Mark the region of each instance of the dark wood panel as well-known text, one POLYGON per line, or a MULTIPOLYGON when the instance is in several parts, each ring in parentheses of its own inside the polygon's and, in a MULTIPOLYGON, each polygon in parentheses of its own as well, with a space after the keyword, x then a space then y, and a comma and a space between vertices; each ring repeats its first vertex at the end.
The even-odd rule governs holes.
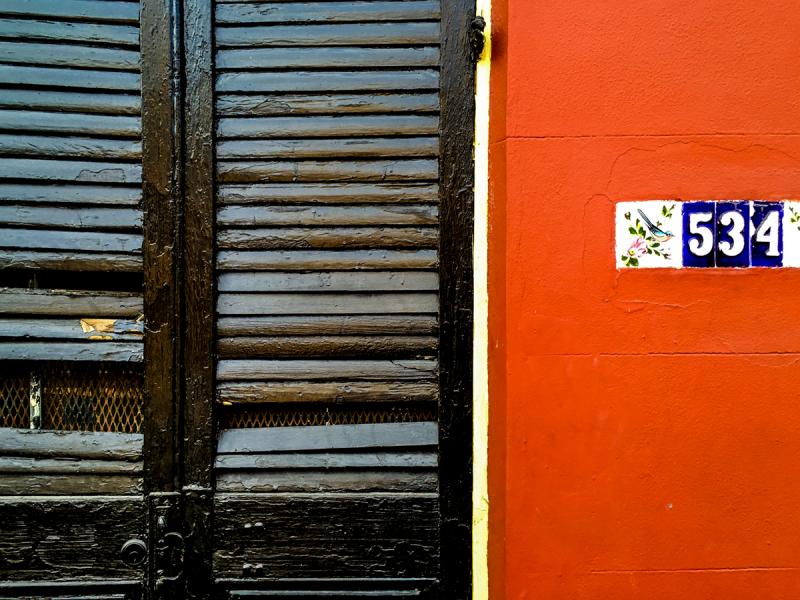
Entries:
POLYGON ((94 341, 90 342, 73 342, 69 343, 46 341, 48 342, 18 342, 0 341, 0 360, 9 360, 44 361, 51 360, 55 357, 64 361, 98 361, 121 362, 143 362, 143 346, 141 342, 94 341))
POLYGON ((221 338, 217 345, 219 358, 278 358, 325 357, 329 356, 358 358, 363 356, 376 357, 410 357, 435 355, 438 345, 438 338, 419 336, 338 336, 316 337, 312 336, 282 337, 253 337, 221 338))
POLYGON ((223 251, 217 254, 217 268, 225 270, 271 270, 288 271, 371 269, 377 270, 394 269, 431 269, 437 266, 437 253, 433 250, 335 250, 313 251, 302 250, 280 251, 223 251))
POLYGON ((87 340, 128 341, 141 340, 144 332, 144 320, 118 319, 50 319, 4 318, 0 317, 0 338, 34 339, 87 340))
POLYGON ((104 162, 87 162, 64 160, 8 159, 2 159, 0 163, 0 178, 13 179, 41 179, 57 181, 72 181, 82 183, 141 183, 141 166, 137 164, 104 162))
POLYGON ((53 432, 23 429, 0 428, 0 456, 15 456, 65 459, 70 458, 86 460, 104 460, 141 461, 143 436, 139 434, 95 432, 53 432))
POLYGON ((23 131, 57 133, 67 133, 79 135, 106 136, 138 137, 141 133, 141 122, 139 118, 134 116, 88 115, 71 113, 45 112, 22 110, 0 110, 0 129, 11 130, 15 132, 23 131))
MULTIPOLYGON (((34 67, 11 65, 0 65, 0 84, 7 85, 24 85, 83 89, 116 90, 132 92, 138 92, 140 88, 140 77, 137 73, 125 72, 115 72, 81 69, 34 67)), ((109 4, 105 2, 97 2, 101 4, 109 4)))
POLYGON ((31 39, 58 42, 66 41, 96 43, 114 45, 137 46, 139 39, 138 27, 133 26, 59 21, 19 19, 7 19, 0 19, 0 38, 21 39, 31 39))
POLYGON ((411 138, 352 138, 330 139, 285 139, 233 140, 221 141, 217 146, 217 159, 253 159, 258 158, 285 159, 358 157, 363 158, 396 157, 434 157, 438 155, 439 142, 437 137, 411 138))
POLYGON ((135 579, 106 579, 102 581, 89 581, 85 580, 71 581, 40 579, 36 581, 0 581, 0 592, 3 598, 15 598, 19 600, 40 600, 44 598, 51 600, 141 600, 141 580, 135 579))
POLYGON ((438 117, 422 115, 360 115, 358 116, 310 116, 231 118, 223 118, 218 122, 217 132, 220 138, 278 138, 303 137, 338 137, 396 135, 436 135, 438 131, 438 117))
POLYGON ((435 315, 418 315, 398 314, 389 316, 381 315, 292 316, 262 316, 220 317, 217 322, 217 331, 220 336, 322 335, 396 334, 417 335, 434 334, 438 331, 435 315))
MULTIPOLYGON (((439 86, 439 75, 437 70, 409 70, 407 71, 328 71, 323 74, 314 71, 276 72, 223 72, 217 78, 216 91, 221 93, 232 92, 310 92, 343 91, 369 91, 436 90, 439 86)), ((0 84, 4 81, 3 73, 0 69, 0 84)))
POLYGON ((0 288, 0 313, 13 314, 50 315, 62 317, 69 316, 98 318, 102 317, 121 318, 127 317, 137 319, 143 312, 142 299, 141 295, 105 292, 73 292, 58 290, 34 290, 15 288, 0 288))
MULTIPOLYGON (((237 493, 285 493, 356 492, 435 492, 438 488, 438 478, 435 472, 399 470, 394 469, 383 471, 368 470, 346 471, 330 471, 298 470, 253 472, 222 472, 217 475, 216 486, 218 493, 230 492, 237 493)), ((2 478, 0 478, 0 490, 2 490, 2 478)))
POLYGON ((0 62, 16 64, 37 65, 53 67, 59 66, 68 67, 83 67, 97 69, 113 69, 129 71, 139 71, 139 52, 135 50, 89 46, 58 44, 15 42, 0 41, 0 62))
POLYGON ((0 222, 4 225, 39 227, 57 227, 73 229, 89 229, 93 230, 114 229, 124 229, 129 230, 140 229, 142 224, 142 212, 132 208, 83 208, 66 208, 10 205, 0 204, 0 222))
POLYGON ((434 203, 438 201, 438 183, 386 183, 368 184, 346 183, 281 183, 275 184, 224 185, 218 188, 218 199, 221 204, 304 203, 326 204, 345 203, 392 203, 429 202, 434 203))
POLYGON ((75 250, 80 251, 132 253, 141 251, 142 235, 133 233, 111 232, 79 231, 36 230, 0 228, 0 247, 8 248, 53 249, 75 250))
MULTIPOLYGON (((221 50, 217 54, 215 67, 220 70, 308 69, 312 68, 335 69, 393 67, 438 67, 439 61, 438 46, 407 48, 322 47, 276 48, 254 48, 221 50)), ((0 44, 0 57, 3 57, 2 44, 0 44)))
POLYGON ((241 47, 256 48, 262 46, 331 46, 342 45, 346 46, 411 45, 433 45, 439 43, 439 22, 374 22, 372 23, 349 23, 253 26, 243 27, 230 27, 222 26, 216 28, 216 45, 222 47, 241 47))
POLYGON ((289 427, 251 429, 229 429, 221 432, 217 448, 218 454, 255 453, 340 450, 361 448, 432 447, 438 443, 438 426, 435 422, 401 423, 289 427))
POLYGON ((224 382, 219 384, 217 390, 217 399, 221 402, 235 404, 258 403, 312 403, 316 402, 329 403, 375 403, 436 402, 439 396, 437 383, 413 382, 366 382, 353 381, 336 383, 302 382, 224 382))
POLYGON ((383 314, 406 313, 436 313, 438 309, 438 296, 434 293, 329 293, 322 294, 308 293, 248 293, 242 294, 224 293, 219 295, 217 305, 217 312, 222 315, 247 315, 260 314, 264 315, 317 314, 383 314))
POLYGON ((108 205, 121 205, 134 206, 140 204, 142 193, 141 188, 129 187, 108 187, 91 185, 44 185, 32 183, 18 184, 0 183, 0 203, 26 203, 108 205))
POLYGON ((246 381, 305 380, 311 381, 328 380, 425 380, 436 377, 437 362, 433 360, 301 360, 220 360, 217 365, 217 377, 219 381, 246 381))
POLYGON ((423 93, 411 94, 337 94, 293 95, 289 94, 271 95, 218 95, 216 102, 217 114, 221 116, 245 116, 249 117, 262 116, 334 114, 383 113, 436 113, 439 108, 438 94, 423 93))
MULTIPOLYGON (((215 469, 219 471, 252 471, 302 469, 356 469, 360 468, 383 469, 395 468, 406 469, 435 469, 438 463, 437 453, 421 451, 414 452, 404 451, 381 451, 379 452, 342 452, 330 453, 318 452, 310 453, 238 454, 224 454, 216 456, 215 469)), ((0 473, 3 464, 0 460, 0 473)))
POLYGON ((61 475, 52 474, 0 474, 0 496, 17 496, 21 495, 42 496, 89 495, 124 495, 141 494, 143 486, 141 477, 126 475, 78 474, 61 475))
MULTIPOLYGON (((110 496, 65 498, 27 497, 0 497, 0 519, 3 523, 3 534, 0 538, 0 578, 6 581, 32 581, 39 582, 58 580, 137 579, 141 576, 141 568, 127 566, 121 559, 119 549, 130 538, 142 538, 144 533, 144 507, 141 498, 134 496, 110 496)), ((92 588, 73 589, 73 599, 92 588)), ((58 598, 59 594, 42 590, 42 597, 58 598)), ((8 593, 8 588, 3 588, 2 594, 8 593)))
POLYGON ((237 495, 218 494, 215 505, 216 519, 214 569, 217 577, 241 577, 243 564, 262 564, 264 577, 330 577, 333 572, 338 577, 434 576, 437 572, 438 556, 438 500, 434 494, 393 496, 381 494, 323 494, 297 496, 253 494, 237 495))
MULTIPOLYGON (((70 474, 113 475, 136 475, 142 472, 142 463, 122 460, 77 459, 71 458, 35 458, 27 457, 7 456, 0 458, 0 474, 25 474, 29 475, 70 474)), ((396 466, 411 466, 410 462, 404 465, 399 464, 396 466)))
POLYGON ((65 251, 0 250, 0 268, 57 270, 70 271, 127 272, 142 272, 143 262, 141 254, 128 254, 96 253, 65 251))
POLYGON ((141 158, 141 144, 137 141, 126 140, 66 137, 37 136, 25 135, 0 135, 0 155, 23 155, 44 158, 54 157, 77 158, 87 158, 135 160, 141 158))
POLYGON ((0 107, 37 111, 62 112, 75 112, 93 114, 124 115, 140 115, 140 95, 107 93, 92 93, 65 91, 22 89, 4 89, 0 97, 0 107))
POLYGON ((306 181, 357 181, 435 181, 438 177, 438 161, 434 160, 397 160, 351 161, 247 162, 217 162, 217 179, 223 183, 244 183, 306 181))
POLYGON ((323 248, 330 249, 365 248, 435 248, 438 244, 438 229, 433 227, 326 227, 286 228, 224 229, 217 234, 218 247, 222 249, 258 250, 323 248))
POLYGON ((85 0, 16 0, 12 2, 5 2, 0 5, 0 14, 39 17, 54 17, 78 21, 86 21, 138 23, 139 15, 139 3, 131 1, 85 0))
POLYGON ((291 292, 314 291, 358 291, 367 292, 390 291, 436 291, 438 287, 438 274, 431 272, 405 272, 399 271, 358 273, 360 272, 343 272, 311 273, 286 273, 264 272, 240 273, 224 273, 219 276, 218 289, 222 292, 291 292))
POLYGON ((276 23, 324 21, 322 22, 395 21, 433 20, 440 17, 439 2, 432 0, 407 0, 400 2, 373 1, 369 2, 359 1, 343 2, 339 1, 288 3, 260 3, 236 4, 218 3, 215 13, 217 23, 223 24, 252 23, 276 23))

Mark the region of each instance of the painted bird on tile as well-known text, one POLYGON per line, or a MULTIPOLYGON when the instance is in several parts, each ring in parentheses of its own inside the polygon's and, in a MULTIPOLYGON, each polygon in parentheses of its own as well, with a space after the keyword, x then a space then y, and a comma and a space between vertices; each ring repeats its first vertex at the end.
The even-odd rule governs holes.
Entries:
POLYGON ((649 219, 641 209, 637 209, 637 211, 654 237, 659 242, 665 242, 671 239, 674 235, 672 232, 663 230, 649 219))

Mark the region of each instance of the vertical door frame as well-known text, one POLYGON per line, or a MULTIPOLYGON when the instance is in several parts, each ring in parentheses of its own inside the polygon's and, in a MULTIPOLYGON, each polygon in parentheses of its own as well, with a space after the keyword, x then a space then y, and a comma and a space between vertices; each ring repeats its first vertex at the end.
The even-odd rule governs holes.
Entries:
POLYGON ((439 260, 440 296, 440 377, 439 444, 441 567, 440 597, 467 600, 471 595, 472 439, 473 247, 474 182, 473 152, 475 103, 475 71, 470 51, 471 24, 475 15, 474 0, 442 0, 441 29, 440 100, 440 237, 439 260))

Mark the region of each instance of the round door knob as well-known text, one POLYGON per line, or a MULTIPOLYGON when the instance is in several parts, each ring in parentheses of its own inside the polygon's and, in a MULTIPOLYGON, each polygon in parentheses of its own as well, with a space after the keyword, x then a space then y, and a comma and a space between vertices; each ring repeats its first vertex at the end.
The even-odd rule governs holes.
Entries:
POLYGON ((146 560, 147 550, 145 543, 139 539, 132 539, 125 542, 120 551, 122 561, 130 566, 139 566, 146 560))

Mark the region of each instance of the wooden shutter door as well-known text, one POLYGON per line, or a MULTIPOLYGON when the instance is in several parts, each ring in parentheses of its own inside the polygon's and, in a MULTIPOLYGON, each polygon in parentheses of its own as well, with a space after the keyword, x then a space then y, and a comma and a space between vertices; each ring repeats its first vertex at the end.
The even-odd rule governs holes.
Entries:
POLYGON ((194 320, 207 323, 206 332, 189 330, 187 344, 187 450, 189 482, 213 495, 213 508, 193 526, 211 531, 205 567, 223 597, 394 597, 398 596, 467 597, 469 570, 470 309, 472 76, 466 41, 470 22, 467 3, 442 0, 288 2, 194 1, 187 3, 187 274, 187 310, 194 320), (201 449, 214 428, 219 432, 216 448, 201 449), (188 454, 204 453, 212 472, 188 454), (202 408, 203 398, 214 394, 213 411, 202 408), (439 466, 449 460, 451 473, 443 474, 439 466), (445 460, 444 446, 458 455, 445 460))

